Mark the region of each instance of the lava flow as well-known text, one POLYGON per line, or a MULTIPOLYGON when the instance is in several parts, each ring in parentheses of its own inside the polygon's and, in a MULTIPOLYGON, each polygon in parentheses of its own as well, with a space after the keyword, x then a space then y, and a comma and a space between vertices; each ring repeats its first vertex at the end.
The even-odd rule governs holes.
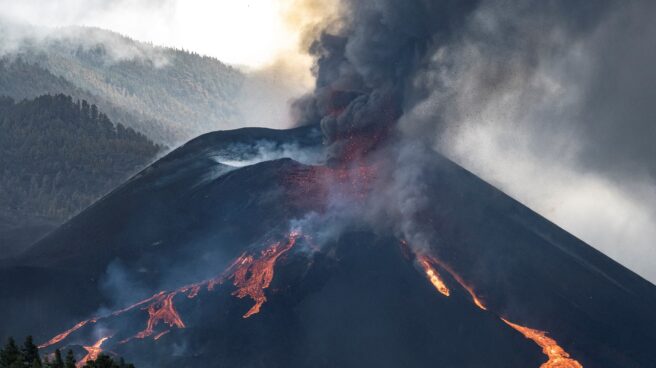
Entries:
MULTIPOLYGON (((445 263, 434 257, 429 255, 422 255, 417 258, 423 263, 427 263, 430 267, 430 263, 438 265, 442 269, 444 270, 452 276, 464 290, 466 290, 471 297, 474 304, 478 307, 483 310, 488 310, 484 304, 474 291, 472 287, 467 284, 460 275, 455 272, 451 267, 445 263)), ((444 295, 448 295, 448 293, 444 295)))
POLYGON ((234 285, 238 289, 231 294, 241 299, 248 296, 256 303, 242 317, 247 318, 259 312, 262 305, 267 300, 264 291, 269 287, 274 275, 274 267, 277 259, 293 247, 299 235, 297 232, 292 232, 287 243, 283 245, 279 242, 272 245, 268 248, 261 251, 260 259, 256 259, 252 256, 241 256, 237 264, 237 268, 232 275, 234 285))
POLYGON ((38 348, 42 349, 47 347, 58 343, 65 339, 72 333, 83 327, 89 323, 93 323, 97 320, 92 318, 87 320, 81 321, 71 328, 57 335, 48 341, 44 343, 39 345, 38 348))
POLYGON ((542 348, 543 353, 548 356, 548 361, 542 364, 540 368, 584 368, 578 361, 571 359, 569 354, 554 340, 546 336, 546 332, 533 329, 516 324, 513 323, 503 318, 501 318, 505 323, 521 333, 527 338, 533 341, 542 348))
MULTIPOLYGON (((289 233, 287 243, 277 242, 260 251, 257 257, 246 251, 234 261, 219 275, 213 278, 187 285, 171 291, 161 291, 148 298, 102 316, 95 317, 79 322, 69 329, 57 335, 38 347, 46 348, 59 343, 66 339, 73 333, 90 324, 106 319, 118 316, 138 308, 148 312, 148 319, 145 329, 118 343, 123 344, 134 338, 142 339, 148 337, 157 340, 170 332, 172 327, 182 329, 186 327, 174 304, 174 298, 178 295, 186 295, 189 299, 194 298, 204 289, 210 292, 214 290, 215 286, 223 284, 226 279, 232 279, 236 290, 231 294, 239 298, 249 297, 254 300, 255 304, 242 318, 247 318, 259 312, 261 307, 267 300, 264 290, 268 288, 273 280, 275 264, 280 257, 291 249, 301 235, 299 231, 293 231, 289 233), (163 330, 157 329, 160 324, 164 324, 170 327, 163 330)), ((95 360, 98 354, 102 351, 100 347, 110 337, 104 337, 93 345, 84 347, 88 353, 79 363, 79 367, 83 366, 88 360, 95 360)))
MULTIPOLYGON (((571 358, 569 354, 553 339, 547 336, 547 332, 533 329, 513 323, 502 317, 498 317, 506 324, 519 332, 527 338, 533 341, 542 348, 543 353, 548 357, 548 361, 542 364, 539 368, 584 368, 579 362, 571 358)), ((430 255, 418 254, 416 258, 429 280, 439 292, 448 297, 450 295, 449 290, 445 282, 440 277, 435 266, 445 270, 457 281, 460 286, 468 292, 472 298, 473 303, 482 310, 487 311, 486 307, 470 286, 449 266, 437 258, 430 255)), ((401 241, 402 250, 408 248, 406 241, 401 241)))
POLYGON ((89 360, 93 361, 97 359, 99 355, 102 351, 101 346, 109 337, 103 337, 100 339, 91 346, 84 346, 84 348, 88 353, 75 365, 79 368, 83 367, 89 360))
MULTIPOLYGON (((167 324, 171 327, 175 326, 179 328, 184 328, 186 327, 176 310, 173 303, 173 298, 178 292, 172 292, 165 295, 162 299, 155 303, 149 305, 147 309, 149 316, 146 329, 145 329, 136 335, 137 338, 144 338, 153 335, 155 327, 160 321, 167 324)), ((154 339, 160 338, 158 337, 154 339)))
POLYGON ((417 256, 418 260, 420 264, 424 270, 426 275, 435 288, 442 294, 446 296, 450 296, 450 291, 444 282, 435 268, 431 265, 430 258, 425 256, 417 256))

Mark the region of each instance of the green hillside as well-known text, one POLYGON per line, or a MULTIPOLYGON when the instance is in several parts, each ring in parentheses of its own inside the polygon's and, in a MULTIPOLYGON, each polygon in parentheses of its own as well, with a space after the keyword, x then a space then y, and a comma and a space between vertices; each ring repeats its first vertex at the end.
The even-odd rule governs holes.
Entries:
POLYGON ((120 124, 115 124, 95 106, 83 100, 74 101, 70 96, 59 94, 54 96, 48 95, 16 103, 12 98, 0 98, 0 190, 0 208, 4 212, 0 218, 27 219, 19 222, 23 228, 35 219, 62 222, 117 186, 155 158, 161 147, 153 143, 143 135, 120 124))

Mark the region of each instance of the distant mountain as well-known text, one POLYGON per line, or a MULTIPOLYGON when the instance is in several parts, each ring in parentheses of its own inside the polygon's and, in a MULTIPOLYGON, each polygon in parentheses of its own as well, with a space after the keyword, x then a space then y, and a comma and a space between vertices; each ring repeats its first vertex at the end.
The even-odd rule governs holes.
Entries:
POLYGON ((18 102, 6 97, 0 99, 0 210, 0 252, 4 256, 20 249, 49 229, 49 225, 60 223, 89 205, 154 159, 162 147, 153 143, 141 134, 120 124, 115 124, 95 105, 61 94, 41 96, 35 99, 18 102))
POLYGON ((395 194, 386 190, 388 156, 377 159, 378 150, 345 165, 318 154, 318 159, 300 163, 324 148, 318 128, 310 126, 291 130, 244 129, 206 134, 173 151, 46 237, 21 256, 0 262, 0 336, 21 335, 30 330, 46 352, 59 348, 73 348, 80 358, 93 347, 124 356, 138 366, 169 367, 526 367, 530 368, 653 367, 656 357, 653 344, 656 339, 656 287, 439 154, 431 151, 428 164, 400 181, 413 191, 412 180, 420 180, 425 189, 412 229, 428 237, 424 246, 394 230, 400 218, 379 208, 395 194))
POLYGON ((167 125, 162 122, 139 113, 128 110, 115 104, 108 100, 93 94, 76 86, 71 82, 61 77, 56 76, 39 65, 30 63, 19 57, 17 58, 0 60, 0 96, 7 96, 16 100, 31 99, 46 94, 52 95, 61 93, 72 96, 77 99, 84 99, 96 105, 110 117, 112 121, 119 122, 147 135, 158 142, 167 142, 180 134, 179 130, 174 126, 167 125))
MULTIPOLYGON (((212 58, 181 50, 156 46, 136 41, 113 32, 95 28, 69 27, 50 32, 45 36, 23 36, 12 49, 0 50, 4 53, 0 68, 0 95, 7 95, 17 99, 34 97, 47 93, 63 93, 95 103, 106 112, 112 121, 120 122, 137 130, 160 142, 171 145, 209 131, 228 127, 237 118, 238 110, 236 101, 245 78, 241 72, 212 58)), ((0 38, 10 39, 10 31, 0 32, 0 38)))

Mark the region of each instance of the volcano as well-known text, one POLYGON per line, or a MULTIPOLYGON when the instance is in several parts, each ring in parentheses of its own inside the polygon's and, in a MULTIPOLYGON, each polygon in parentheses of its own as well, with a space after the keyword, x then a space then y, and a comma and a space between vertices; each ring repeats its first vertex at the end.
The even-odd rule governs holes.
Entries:
POLYGON ((206 134, 169 153, 22 254, 0 263, 0 337, 34 334, 43 351, 73 348, 81 362, 103 353, 120 355, 140 367, 421 367, 653 367, 656 363, 656 314, 656 287, 436 152, 426 154, 426 164, 403 183, 421 182, 421 206, 404 220, 387 211, 385 183, 391 173, 376 159, 345 165, 326 158, 321 133, 314 125, 290 130, 244 129, 206 134))

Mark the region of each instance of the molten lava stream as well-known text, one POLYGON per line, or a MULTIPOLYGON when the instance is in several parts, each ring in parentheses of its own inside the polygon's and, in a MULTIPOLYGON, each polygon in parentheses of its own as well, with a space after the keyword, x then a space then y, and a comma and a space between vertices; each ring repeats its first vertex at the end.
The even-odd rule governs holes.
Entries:
POLYGON ((147 308, 149 316, 146 329, 138 333, 135 337, 140 338, 144 338, 153 335, 154 329, 160 321, 166 323, 171 327, 175 326, 182 329, 186 327, 176 310, 173 303, 173 298, 177 295, 177 291, 165 295, 161 300, 148 306, 147 308))
POLYGON ((68 330, 57 335, 48 341, 38 346, 38 348, 42 349, 58 343, 65 339, 72 333, 83 327, 89 323, 95 323, 97 319, 89 319, 80 322, 68 330))
MULTIPOLYGON (((505 323, 522 334, 527 338, 533 341, 542 348, 543 353, 548 357, 548 361, 542 364, 539 368, 584 368, 578 361, 571 359, 569 354, 553 339, 546 336, 547 332, 533 329, 513 323, 503 317, 499 317, 505 323)), ((475 293, 472 287, 468 286, 460 276, 449 266, 433 256, 427 255, 417 255, 416 258, 424 270, 428 278, 438 291, 444 295, 449 297, 449 289, 439 275, 433 265, 437 265, 448 272, 470 295, 474 304, 482 310, 487 311, 487 309, 475 293)), ((402 248, 408 245, 403 240, 401 243, 402 248)))
POLYGON ((417 258, 419 263, 422 267, 427 277, 436 289, 440 293, 448 297, 450 295, 450 291, 442 279, 437 271, 433 266, 429 257, 425 256, 418 256, 417 258))
POLYGON ((505 323, 521 333, 527 338, 533 341, 542 348, 543 353, 548 356, 548 361, 542 364, 540 368, 584 368, 578 361, 571 359, 569 354, 554 340, 546 336, 546 332, 533 329, 516 324, 513 323, 503 318, 500 319, 505 323))
POLYGON ((472 287, 467 284, 462 277, 453 270, 449 265, 434 257, 425 255, 421 257, 429 260, 434 264, 438 265, 442 269, 449 273, 464 290, 466 290, 472 299, 473 303, 478 307, 483 310, 488 310, 484 304, 474 291, 472 287))
POLYGON ((242 317, 247 318, 255 314, 259 313, 261 307, 267 300, 264 290, 269 287, 274 276, 274 268, 278 259, 295 245, 296 241, 300 234, 297 232, 290 233, 288 242, 284 245, 278 242, 261 251, 259 259, 249 256, 242 255, 236 264, 236 269, 231 276, 234 285, 238 289, 231 294, 241 299, 247 296, 251 298, 256 303, 242 317))
MULTIPOLYGON (((231 294, 241 299, 248 296, 255 301, 255 305, 242 317, 247 318, 254 314, 258 313, 266 298, 264 290, 268 288, 274 276, 274 267, 278 259, 295 245, 297 238, 301 236, 299 232, 291 231, 288 237, 288 242, 283 245, 279 242, 273 244, 260 252, 259 258, 245 254, 239 257, 219 275, 213 278, 192 284, 186 285, 171 291, 161 291, 148 298, 108 314, 79 322, 69 329, 55 336, 48 341, 40 345, 39 348, 47 348, 68 338, 70 334, 89 324, 108 318, 115 317, 139 307, 147 311, 149 317, 145 329, 130 337, 119 342, 119 344, 124 344, 134 338, 144 338, 152 336, 155 341, 170 331, 168 328, 162 331, 156 331, 156 327, 162 322, 170 327, 186 328, 174 305, 174 297, 179 294, 185 295, 190 299, 195 298, 204 287, 208 291, 212 291, 216 285, 220 285, 228 278, 232 278, 234 286, 238 289, 231 294)), ((98 349, 105 339, 90 347, 84 347, 88 350, 98 349)))
POLYGON ((83 367, 88 361, 92 361, 97 359, 99 355, 102 351, 101 346, 110 337, 103 337, 96 342, 96 343, 91 346, 84 346, 83 348, 87 351, 87 355, 86 355, 76 364, 77 368, 83 367))

